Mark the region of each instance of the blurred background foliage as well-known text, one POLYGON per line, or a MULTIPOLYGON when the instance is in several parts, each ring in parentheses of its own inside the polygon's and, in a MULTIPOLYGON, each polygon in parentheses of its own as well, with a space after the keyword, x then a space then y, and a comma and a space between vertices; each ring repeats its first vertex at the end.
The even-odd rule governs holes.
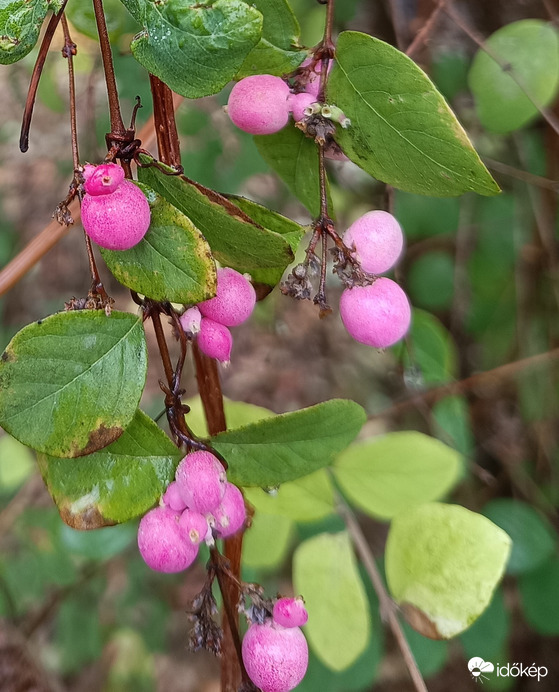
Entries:
MULTIPOLYGON (((352 341, 336 316, 319 321, 314 306, 288 300, 276 290, 261 303, 249 325, 236 330, 231 369, 223 372, 224 391, 230 397, 282 413, 334 397, 352 398, 368 410, 364 436, 412 428, 430 434, 455 447, 467 459, 462 482, 448 499, 485 514, 512 536, 514 547, 506 576, 487 611, 464 635, 450 642, 429 641, 406 626, 405 631, 430 691, 475 689, 465 661, 476 655, 505 665, 508 662, 544 665, 550 670, 547 679, 497 679, 487 689, 556 690, 559 681, 559 556, 556 548, 559 504, 558 354, 559 356, 557 195, 559 136, 538 114, 512 132, 496 133, 481 124, 467 79, 477 47, 451 17, 442 13, 427 40, 414 57, 443 91, 504 191, 494 199, 469 194, 457 199, 435 199, 387 190, 348 162, 331 165, 332 194, 340 230, 369 209, 392 205, 407 237, 407 251, 396 271, 414 306, 413 326, 408 341, 380 354, 352 341)), ((185 575, 157 575, 146 568, 135 550, 135 524, 82 534, 63 525, 38 476, 32 453, 7 435, 0 436, 0 690, 219 691, 218 666, 209 655, 187 653, 188 603, 203 585, 205 557, 185 575), (17 669, 22 687, 3 687, 1 680, 17 669)), ((48 223, 72 173, 64 62, 56 38, 46 64, 31 132, 30 152, 22 156, 17 148, 21 114, 36 50, 22 62, 1 70, 0 266, 3 266, 48 223)), ((222 109, 228 94, 181 104, 177 117, 186 175, 220 191, 248 196, 305 224, 311 221, 303 208, 268 169, 250 137, 232 127, 222 109)), ((0 351, 23 325, 61 308, 71 295, 81 295, 88 287, 87 263, 78 228, 70 233, 0 302, 0 351)), ((305 692, 404 692, 413 689, 391 634, 383 632, 373 591, 367 594, 376 620, 368 648, 349 669, 335 674, 312 655, 308 674, 298 689, 305 692)), ((244 579, 262 583, 270 593, 290 593, 290 555, 300 541, 322 532, 342 530, 342 519, 330 516, 312 522, 261 514, 246 538, 244 579)), ((68 12, 76 42, 81 160, 101 161, 105 134, 110 129, 89 0, 70 0, 68 12)), ((405 48, 437 7, 433 0, 346 0, 337 4, 337 28, 357 28, 405 48)), ((136 94, 144 106, 137 117, 140 128, 151 113, 148 79, 127 48, 137 27, 117 0, 106 1, 124 114, 131 113, 136 94)), ((559 18, 559 9, 551 0, 456 0, 453 5, 465 22, 483 37, 520 18, 539 18, 547 21, 559 18)), ((310 0, 291 0, 302 27, 303 44, 313 46, 322 38, 324 8, 310 0)), ((154 357, 142 407, 155 417, 161 411, 160 374, 154 357)), ((382 555, 387 525, 363 516, 360 522, 377 556, 382 555)), ((104 276, 121 309, 135 310, 126 291, 104 276)), ((192 366, 183 379, 189 395, 196 394, 192 366)), ((329 291, 334 305, 341 288, 332 276, 329 291)))

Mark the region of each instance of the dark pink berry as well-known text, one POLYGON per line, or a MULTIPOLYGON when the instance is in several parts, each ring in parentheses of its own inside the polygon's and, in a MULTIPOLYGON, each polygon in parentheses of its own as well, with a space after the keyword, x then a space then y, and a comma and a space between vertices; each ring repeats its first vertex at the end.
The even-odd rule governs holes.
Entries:
POLYGON ((201 321, 202 317, 199 309, 195 306, 187 309, 180 317, 180 322, 183 329, 188 336, 195 336, 200 330, 201 321))
POLYGON ((175 511, 181 512, 186 508, 186 504, 182 498, 179 492, 177 483, 174 481, 169 484, 162 498, 164 505, 175 511))
POLYGON ((219 507, 213 513, 215 520, 215 529, 218 536, 224 538, 233 535, 243 527, 246 519, 246 511, 244 498, 240 490, 233 483, 227 483, 224 496, 219 507))
POLYGON ((93 196, 106 195, 114 192, 124 180, 124 171, 122 167, 113 163, 106 163, 94 167, 92 172, 89 166, 85 166, 84 174, 85 182, 84 186, 86 193, 93 196))
POLYGON ((83 199, 81 207, 81 217, 84 230, 95 243, 104 248, 112 250, 125 250, 129 249, 141 241, 150 226, 150 209, 149 204, 143 192, 129 180, 124 180, 113 193, 97 196, 86 194, 83 199))
POLYGON ((228 114, 233 123, 243 131, 257 135, 271 134, 279 131, 287 124, 289 117, 289 109, 287 101, 290 92, 287 84, 279 77, 268 75, 254 75, 242 79, 233 87, 228 100, 228 114))
POLYGON ((304 626, 308 620, 308 613, 305 607, 302 597, 294 598, 290 598, 284 597, 277 600, 274 605, 273 610, 273 618, 274 622, 287 628, 304 626))
POLYGON ((355 247, 355 253, 364 271, 373 274, 381 274, 392 268, 396 263, 402 252, 404 241, 402 230, 394 216, 384 211, 378 210, 366 213, 354 222, 346 231, 343 238, 345 245, 350 248, 355 247))
POLYGON ((297 122, 301 121, 305 116, 305 109, 311 105, 311 104, 316 102, 316 95, 305 92, 294 94, 290 94, 288 101, 291 112, 292 110, 293 119, 297 122))
POLYGON ((201 321, 199 333, 197 339, 198 346, 203 353, 211 358, 215 358, 225 365, 229 365, 232 347, 232 335, 227 327, 209 318, 204 317, 201 321))
POLYGON ((206 301, 199 303, 198 307, 203 316, 211 319, 227 327, 238 326, 249 318, 253 311, 256 301, 256 293, 250 281, 243 275, 231 268, 220 268, 217 272, 217 281, 216 296, 206 301))
POLYGON ((399 285, 387 278, 381 277, 372 284, 364 287, 358 286, 343 291, 340 301, 340 314, 345 327, 349 334, 356 340, 367 345, 379 348, 386 348, 403 338, 409 328, 411 317, 410 305, 406 295, 399 285))
POLYGON ((188 568, 195 561, 198 551, 198 547, 185 539, 178 524, 179 517, 178 513, 166 507, 157 507, 149 512, 141 519, 138 530, 138 545, 141 556, 149 567, 154 570, 167 573, 179 572, 188 568))
POLYGON ((187 507, 201 514, 211 513, 218 508, 224 496, 227 482, 225 469, 214 455, 206 451, 196 451, 189 454, 182 460, 177 468, 176 475, 177 486, 182 498, 186 503, 187 507))
POLYGON ((269 624, 252 624, 244 636, 242 644, 242 656, 246 671, 252 682, 264 692, 290 692, 300 683, 306 672, 308 665, 308 648, 306 640, 301 630, 296 627, 287 629, 277 625, 269 624))
POLYGON ((185 538, 195 545, 197 545, 206 539, 210 530, 206 517, 195 510, 187 509, 182 512, 179 521, 179 528, 183 531, 185 538))

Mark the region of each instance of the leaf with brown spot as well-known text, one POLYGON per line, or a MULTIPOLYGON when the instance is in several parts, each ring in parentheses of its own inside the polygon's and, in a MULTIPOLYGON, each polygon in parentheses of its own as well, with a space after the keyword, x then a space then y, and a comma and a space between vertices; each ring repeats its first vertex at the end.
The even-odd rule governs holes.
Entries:
POLYGON ((108 317, 103 310, 81 310, 58 313, 24 328, 13 338, 6 351, 11 357, 0 362, 0 425, 14 437, 27 446, 52 456, 72 458, 97 451, 116 440, 132 420, 137 408, 145 382, 147 363, 147 352, 142 322, 134 315, 113 310, 108 317))
POLYGON ((123 522, 142 515, 156 503, 174 477, 175 469, 183 454, 154 422, 138 408, 131 423, 116 441, 101 450, 80 459, 63 459, 42 454, 38 455, 39 467, 46 485, 58 508, 63 521, 73 528, 81 530, 88 530, 123 522))

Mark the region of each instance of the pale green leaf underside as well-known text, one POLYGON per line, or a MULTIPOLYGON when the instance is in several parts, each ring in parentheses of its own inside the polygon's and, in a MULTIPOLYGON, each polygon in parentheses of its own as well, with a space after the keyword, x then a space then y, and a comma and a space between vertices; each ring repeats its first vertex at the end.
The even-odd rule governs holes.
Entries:
POLYGON ((511 548, 511 540, 505 532, 483 516, 456 505, 427 503, 397 515, 392 522, 386 547, 385 562, 388 585, 394 598, 403 609, 408 619, 415 629, 432 638, 448 639, 462 632, 479 617, 491 600, 492 595, 504 572, 511 548))
POLYGON ((374 517, 389 519, 415 505, 439 499, 445 495, 458 479, 461 467, 461 457, 456 451, 436 439, 415 431, 389 433, 365 442, 352 445, 336 459, 333 470, 336 479, 345 495, 362 510, 374 517))
POLYGON ((1 0, 0 5, 0 64, 11 64, 17 62, 30 52, 38 40, 40 28, 48 11, 58 12, 62 5, 61 0, 1 0))
POLYGON ((216 0, 212 2, 200 3, 190 0, 168 0, 160 4, 149 0, 121 0, 132 15, 144 28, 132 41, 131 48, 135 58, 150 72, 158 77, 174 91, 188 98, 198 98, 216 93, 222 89, 237 73, 246 57, 259 41, 262 33, 262 14, 248 4, 239 0, 216 0))
POLYGON ((339 128, 336 138, 347 156, 374 177, 405 191, 436 196, 456 196, 470 190, 487 196, 499 192, 498 186, 482 163, 463 129, 441 95, 423 71, 401 52, 380 40, 359 32, 350 31, 340 34, 336 52, 336 62, 329 79, 327 91, 327 101, 337 104, 351 120, 351 126, 346 129, 339 128))
POLYGON ((293 556, 293 580, 295 592, 303 596, 310 617, 304 631, 311 647, 320 660, 331 670, 340 671, 349 667, 366 648, 371 632, 371 620, 367 596, 358 571, 354 553, 349 536, 346 532, 335 534, 321 534, 305 541, 298 546, 293 556))
POLYGON ((559 89, 559 35, 553 25, 540 20, 530 19, 512 23, 498 30, 486 40, 487 51, 480 49, 474 58, 468 77, 469 84, 474 96, 476 108, 481 122, 487 129, 501 133, 511 132, 524 126, 536 117, 540 109, 551 104, 559 89))
POLYGON ((119 282, 131 289, 154 300, 188 304, 198 303, 215 295, 216 283, 215 267, 210 248, 201 233, 187 217, 158 194, 140 184, 150 202, 151 212, 151 223, 148 231, 140 243, 128 250, 116 251, 101 249, 101 253, 110 270, 119 282))
POLYGON ((91 529, 122 522, 142 515, 156 504, 168 485, 174 478, 175 469, 183 454, 154 422, 148 416, 138 409, 132 421, 120 438, 106 448, 78 460, 54 458, 43 454, 38 455, 39 466, 46 485, 56 504, 63 520, 75 529, 91 529))
POLYGON ((102 310, 81 310, 59 313, 27 326, 13 338, 0 360, 0 425, 21 442, 38 451, 60 457, 74 457, 89 454, 106 446, 118 438, 133 418, 144 387, 147 367, 147 351, 142 321, 134 315, 113 310, 109 317, 102 310))
POLYGON ((295 526, 293 521, 287 517, 265 514, 256 512, 252 519, 251 525, 244 535, 243 540, 243 566, 259 569, 270 570, 276 569, 284 560, 295 532, 295 526))

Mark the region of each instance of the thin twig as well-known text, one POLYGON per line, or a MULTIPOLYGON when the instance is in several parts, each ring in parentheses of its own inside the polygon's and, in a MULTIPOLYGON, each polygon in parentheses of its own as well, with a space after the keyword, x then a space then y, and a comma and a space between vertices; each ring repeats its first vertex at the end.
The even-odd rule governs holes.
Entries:
POLYGON ((413 56, 417 51, 425 42, 434 29, 441 14, 447 0, 439 0, 438 4, 428 19, 417 34, 406 50, 406 55, 409 57, 413 56))
POLYGON ((401 652, 417 692, 428 692, 427 688, 396 614, 396 607, 386 590, 381 576, 376 565, 374 557, 365 537, 352 511, 338 494, 337 498, 337 511, 344 521, 352 541, 358 553, 370 579, 379 600, 380 611, 383 618, 387 620, 401 652))
POLYGON ((550 190, 556 193, 559 193, 559 181, 555 181, 545 177, 533 174, 527 171, 525 171, 487 157, 483 156, 482 160, 488 168, 497 172, 525 182, 526 184, 550 190))

